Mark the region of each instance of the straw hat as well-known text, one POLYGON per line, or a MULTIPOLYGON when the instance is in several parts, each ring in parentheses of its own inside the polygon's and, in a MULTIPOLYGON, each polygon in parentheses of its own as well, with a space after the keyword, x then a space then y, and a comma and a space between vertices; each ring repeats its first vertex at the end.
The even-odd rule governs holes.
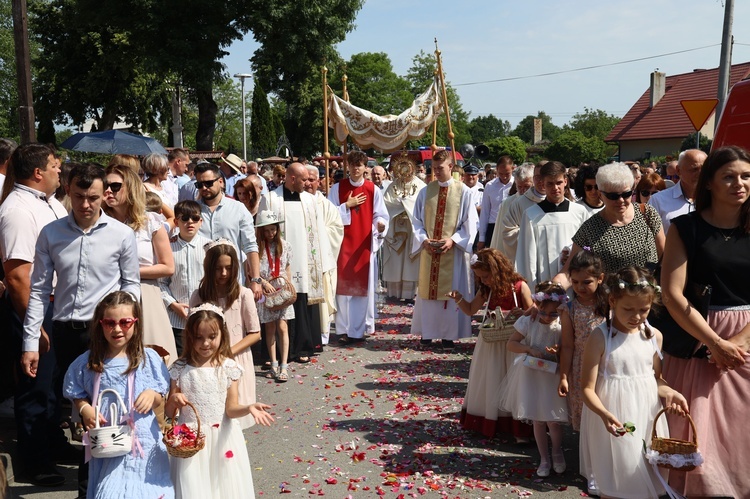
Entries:
POLYGON ((238 155, 233 154, 229 154, 226 158, 221 158, 223 162, 230 166, 236 173, 241 173, 240 168, 242 164, 242 159, 237 156, 238 155))
POLYGON ((256 218, 255 227, 261 227, 273 224, 279 224, 284 223, 284 220, 279 218, 276 213, 270 210, 265 210, 258 213, 256 218))

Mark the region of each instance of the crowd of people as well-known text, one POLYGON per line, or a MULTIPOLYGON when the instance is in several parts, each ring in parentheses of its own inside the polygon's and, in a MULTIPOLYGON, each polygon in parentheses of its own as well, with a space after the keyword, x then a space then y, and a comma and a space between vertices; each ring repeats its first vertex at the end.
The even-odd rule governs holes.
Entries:
POLYGON ((0 138, 0 251, 3 263, 3 317, 9 325, 6 363, 19 369, 13 388, 20 463, 33 483, 51 487, 64 482, 55 462, 78 461, 80 497, 253 497, 251 471, 241 430, 274 421, 256 395, 255 365, 278 383, 289 381, 290 362, 307 363, 330 343, 357 345, 375 331, 377 294, 414 304, 411 327, 421 349, 453 350, 457 341, 473 336, 472 317, 499 309, 515 318, 509 340, 493 341, 477 336, 459 423, 488 437, 505 432, 521 443, 535 439, 539 454, 538 477, 568 470, 561 442, 565 424, 580 434, 580 473, 586 478, 589 493, 606 497, 658 497, 671 488, 690 497, 744 497, 750 490, 748 476, 731 463, 748 453, 747 438, 733 429, 745 406, 750 370, 746 359, 750 341, 750 296, 742 284, 750 263, 750 154, 729 146, 710 153, 690 149, 663 166, 617 163, 569 168, 555 161, 518 165, 506 155, 484 170, 474 165, 456 168, 450 151, 437 150, 427 168, 400 157, 387 167, 368 167, 366 154, 354 150, 330 170, 300 158, 286 165, 261 165, 230 154, 217 163, 193 162, 184 148, 140 158, 116 154, 108 165, 62 162, 53 149, 41 144, 17 145, 0 138), (700 437, 703 464, 689 472, 657 470, 640 451, 656 423, 659 435, 691 440, 690 414, 700 437), (113 391, 120 395, 136 445, 131 453, 115 458, 91 457, 88 430, 107 421, 113 391), (174 415, 191 425, 199 414, 207 431, 206 450, 186 459, 170 458, 159 434, 174 415), (683 330, 694 343, 687 354, 676 354, 673 330, 683 330), (695 285, 709 290, 710 306, 706 311, 686 291, 695 285), (61 421, 86 443, 84 456, 64 438, 61 421), (670 415, 654 423, 662 407, 670 415))

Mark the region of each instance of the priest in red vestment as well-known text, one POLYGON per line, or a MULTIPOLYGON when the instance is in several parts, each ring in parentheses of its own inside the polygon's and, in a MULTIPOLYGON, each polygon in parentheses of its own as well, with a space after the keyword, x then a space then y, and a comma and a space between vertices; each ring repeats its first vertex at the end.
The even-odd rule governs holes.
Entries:
POLYGON ((338 269, 336 299, 337 310, 336 319, 336 329, 340 343, 351 343, 364 341, 365 333, 374 331, 375 288, 378 274, 376 254, 382 243, 384 234, 387 229, 389 217, 381 191, 370 181, 363 178, 368 156, 360 151, 352 151, 346 156, 349 178, 345 178, 331 188, 329 198, 334 205, 338 206, 344 226, 344 236, 338 259, 338 269))

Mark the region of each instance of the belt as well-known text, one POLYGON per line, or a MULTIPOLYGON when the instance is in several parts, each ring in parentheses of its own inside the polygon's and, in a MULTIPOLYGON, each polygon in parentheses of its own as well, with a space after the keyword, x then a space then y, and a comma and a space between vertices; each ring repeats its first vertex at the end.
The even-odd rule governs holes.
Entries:
POLYGON ((55 328, 65 329, 80 330, 84 330, 88 329, 91 323, 90 321, 54 321, 55 328))

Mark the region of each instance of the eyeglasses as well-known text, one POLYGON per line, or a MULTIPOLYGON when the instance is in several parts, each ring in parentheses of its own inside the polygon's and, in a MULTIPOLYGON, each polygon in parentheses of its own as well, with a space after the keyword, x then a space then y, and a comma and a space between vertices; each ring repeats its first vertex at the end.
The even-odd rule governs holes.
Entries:
POLYGON ((112 182, 104 181, 103 186, 104 184, 104 189, 105 193, 108 189, 113 193, 116 193, 120 191, 124 183, 120 182, 112 182))
POLYGON ((595 184, 591 185, 585 185, 584 187, 586 192, 587 191, 598 190, 598 186, 595 184))
POLYGON ((119 324, 120 328, 124 331, 128 330, 139 320, 136 318, 123 318, 116 322, 114 319, 103 319, 99 321, 102 326, 107 329, 113 329, 119 324))
POLYGON ((202 220, 201 216, 182 215, 180 218, 181 221, 184 222, 192 221, 196 223, 202 220))
POLYGON ((214 178, 216 179, 201 181, 196 181, 195 184, 198 189, 207 188, 211 188, 214 184, 215 182, 219 180, 219 178, 214 178))
POLYGON ((640 192, 640 196, 643 197, 648 197, 660 191, 653 191, 643 190, 641 191, 640 192))
POLYGON ((616 193, 600 191, 607 199, 612 200, 617 200, 621 198, 624 200, 630 199, 633 193, 633 189, 619 193, 616 193))

